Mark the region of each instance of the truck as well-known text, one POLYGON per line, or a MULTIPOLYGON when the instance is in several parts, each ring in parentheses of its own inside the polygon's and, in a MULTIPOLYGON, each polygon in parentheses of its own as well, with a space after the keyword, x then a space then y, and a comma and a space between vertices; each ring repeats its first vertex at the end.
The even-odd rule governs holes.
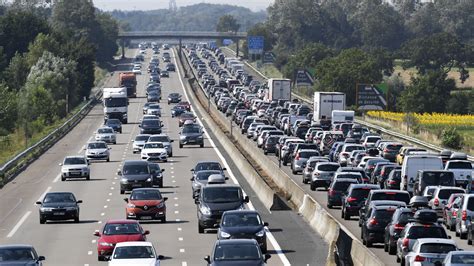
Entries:
POLYGON ((269 102, 279 100, 286 100, 290 101, 291 99, 291 80, 289 79, 269 79, 267 83, 267 89, 265 94, 264 95, 264 101, 269 102))
POLYGON ((337 110, 344 111, 346 106, 346 95, 341 92, 315 92, 313 100, 313 108, 314 112, 313 117, 313 121, 320 124, 322 120, 325 121, 332 120, 332 111, 337 110))
POLYGON ((128 104, 127 87, 119 87, 117 88, 104 88, 103 91, 104 116, 105 120, 113 118, 119 119, 123 124, 127 124, 128 120, 128 104))
POLYGON ((136 98, 136 91, 137 83, 136 74, 131 72, 123 72, 119 74, 119 87, 126 87, 127 89, 127 96, 131 98, 136 98))
POLYGON ((404 190, 410 192, 408 193, 413 193, 414 191, 415 180, 419 170, 443 170, 443 164, 441 158, 435 155, 425 154, 427 155, 408 155, 404 157, 401 172, 401 177, 400 190, 404 190))
POLYGON ((472 176, 474 172, 472 166, 471 162, 467 160, 450 160, 446 162, 445 169, 454 173, 455 180, 456 182, 456 186, 460 186, 467 189, 469 192, 472 188, 472 176))
POLYGON ((347 122, 352 123, 354 120, 355 113, 354 111, 346 110, 348 111, 340 110, 333 110, 331 114, 331 120, 333 125, 336 124, 345 123, 347 122))

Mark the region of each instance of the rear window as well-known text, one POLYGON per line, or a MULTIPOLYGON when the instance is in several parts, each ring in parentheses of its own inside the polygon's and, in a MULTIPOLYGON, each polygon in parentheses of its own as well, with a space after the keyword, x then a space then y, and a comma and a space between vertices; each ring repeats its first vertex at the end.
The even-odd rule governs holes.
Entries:
POLYGON ((391 220, 395 210, 395 208, 391 209, 385 209, 375 210, 375 218, 380 221, 384 221, 387 222, 391 220))
POLYGON ((451 263, 456 264, 473 265, 474 263, 474 254, 455 254, 457 255, 453 255, 451 259, 451 263))
POLYGON ((450 244, 432 243, 429 243, 421 245, 420 249, 420 253, 439 253, 443 254, 448 253, 448 252, 457 250, 455 246, 450 244))
POLYGON ((450 194, 459 193, 464 193, 464 191, 463 190, 453 189, 441 189, 438 194, 438 197, 441 199, 447 199, 452 195, 450 194))
POLYGON ((367 198, 368 195, 371 190, 372 189, 366 188, 362 188, 360 189, 353 189, 351 193, 351 197, 354 197, 358 199, 367 198))
POLYGON ((404 212, 400 214, 398 218, 398 223, 405 224, 407 224, 409 221, 409 219, 413 219, 414 215, 414 213, 412 212, 404 212))
POLYGON ((355 182, 336 182, 333 187, 332 189, 338 191, 347 191, 347 189, 350 185, 354 183, 355 182))
POLYGON ((400 201, 404 202, 408 204, 409 200, 409 195, 405 193, 391 192, 383 192, 381 193, 377 193, 373 194, 372 199, 373 200, 387 200, 400 201))
POLYGON ((382 138, 378 137, 368 137, 366 142, 370 143, 374 143, 382 138))
POLYGON ((449 186, 453 185, 454 176, 452 172, 425 172, 423 175, 423 179, 427 186, 428 185, 434 185, 449 186))
POLYGON ((467 209, 471 211, 474 211, 474 198, 469 198, 468 200, 467 209))
POLYGON ((320 154, 317 152, 301 152, 299 153, 300 157, 305 158, 310 158, 312 156, 317 156, 320 154))
POLYGON ((347 146, 345 150, 347 152, 351 152, 355 150, 365 150, 365 148, 360 146, 347 146))
POLYGON ((386 146, 386 149, 391 150, 400 150, 402 146, 400 143, 400 145, 396 145, 390 144, 386 146))
POLYGON ((445 232, 444 228, 437 226, 414 226, 410 228, 408 236, 409 239, 430 238, 447 238, 446 232, 445 232))
POLYGON ((319 171, 338 171, 336 170, 340 167, 337 165, 332 165, 322 164, 324 165, 319 165, 318 168, 319 171))
POLYGON ((449 169, 472 169, 472 164, 469 162, 450 162, 449 165, 449 169))
POLYGON ((400 170, 396 170, 393 172, 392 179, 395 180, 401 180, 401 172, 400 170))

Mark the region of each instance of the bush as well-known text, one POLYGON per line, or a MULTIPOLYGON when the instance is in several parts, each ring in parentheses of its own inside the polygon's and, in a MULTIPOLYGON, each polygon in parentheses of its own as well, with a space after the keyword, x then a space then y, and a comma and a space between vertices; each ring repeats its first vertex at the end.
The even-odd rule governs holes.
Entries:
POLYGON ((442 145, 449 148, 457 149, 461 149, 463 144, 463 139, 461 135, 457 132, 456 128, 447 128, 443 130, 441 135, 442 141, 442 145))
POLYGON ((403 121, 407 126, 413 133, 418 134, 420 131, 420 127, 421 129, 420 123, 417 117, 412 113, 406 113, 406 114, 403 119, 403 121))

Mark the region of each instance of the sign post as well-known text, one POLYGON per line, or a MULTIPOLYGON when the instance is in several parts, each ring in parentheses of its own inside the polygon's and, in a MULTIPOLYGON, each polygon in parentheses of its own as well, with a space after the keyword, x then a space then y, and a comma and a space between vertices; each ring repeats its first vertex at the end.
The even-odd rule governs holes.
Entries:
POLYGON ((359 110, 386 110, 387 106, 387 102, 386 98, 387 94, 385 89, 381 86, 377 86, 372 84, 357 84, 356 91, 356 103, 359 110))
POLYGON ((247 40, 248 48, 248 55, 261 55, 263 54, 264 46, 264 37, 262 36, 248 36, 247 40))

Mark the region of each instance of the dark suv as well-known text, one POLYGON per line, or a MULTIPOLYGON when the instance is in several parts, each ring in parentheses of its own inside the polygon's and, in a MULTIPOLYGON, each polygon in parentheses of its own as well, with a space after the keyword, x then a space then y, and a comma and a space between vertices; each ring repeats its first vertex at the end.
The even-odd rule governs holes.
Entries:
POLYGON ((342 195, 346 192, 349 186, 353 184, 358 184, 358 180, 354 179, 344 178, 336 178, 331 184, 328 190, 327 197, 327 206, 328 208, 332 208, 335 206, 341 206, 342 199, 342 195))
POLYGON ((120 187, 120 194, 124 194, 126 190, 127 191, 131 191, 135 188, 148 187, 153 187, 153 176, 149 166, 149 162, 138 160, 128 160, 123 163, 122 170, 118 170, 118 175, 121 176, 120 187))
POLYGON ((385 231, 384 250, 391 255, 395 255, 396 251, 396 243, 399 237, 401 232, 405 227, 405 225, 414 217, 414 212, 412 208, 398 208, 393 215, 390 223, 386 226, 385 231))
POLYGON ((384 234, 385 228, 392 218, 397 206, 374 206, 368 214, 365 221, 362 225, 361 234, 362 241, 367 247, 371 247, 373 243, 384 243, 384 234))
POLYGON ((362 206, 365 202, 366 198, 367 198, 370 191, 380 189, 379 185, 369 184, 351 184, 346 193, 342 197, 342 208, 341 217, 345 219, 345 220, 349 220, 351 216, 359 216, 359 211, 362 206))
POLYGON ((204 147, 204 141, 202 129, 198 124, 193 123, 191 124, 187 124, 183 125, 181 132, 179 132, 180 137, 179 138, 179 146, 181 149, 185 145, 199 145, 201 148, 204 147))

